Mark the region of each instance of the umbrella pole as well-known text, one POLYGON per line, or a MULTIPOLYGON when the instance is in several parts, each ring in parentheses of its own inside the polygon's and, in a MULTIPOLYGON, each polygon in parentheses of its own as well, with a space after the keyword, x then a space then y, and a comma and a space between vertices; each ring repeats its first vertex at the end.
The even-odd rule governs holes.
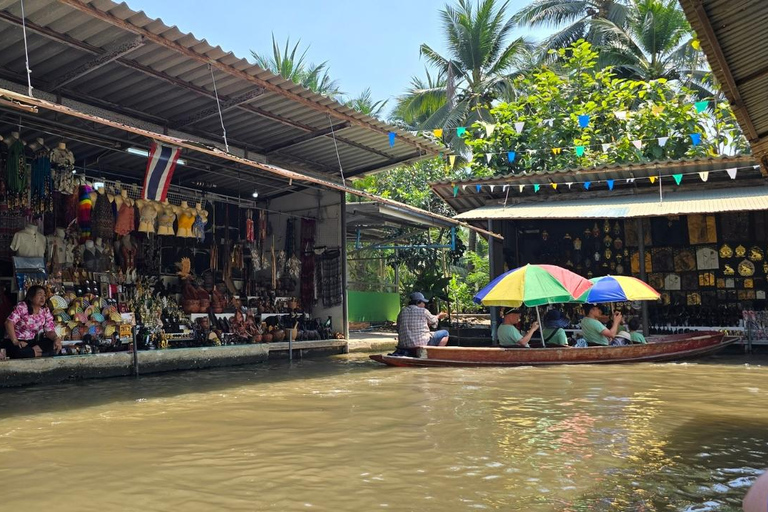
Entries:
POLYGON ((538 320, 540 334, 541 336, 542 344, 542 348, 545 348, 545 339, 543 331, 543 327, 540 316, 539 308, 540 307, 536 306, 537 322, 538 320))

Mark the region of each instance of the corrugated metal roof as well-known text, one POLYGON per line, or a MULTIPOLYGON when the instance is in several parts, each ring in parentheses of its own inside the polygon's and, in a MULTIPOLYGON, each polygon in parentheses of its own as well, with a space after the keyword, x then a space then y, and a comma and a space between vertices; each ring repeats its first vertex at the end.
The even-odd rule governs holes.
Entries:
POLYGON ((768 97, 765 92, 768 88, 768 3, 764 0, 680 0, 681 5, 701 44, 702 48, 723 91, 730 102, 738 121, 751 144, 753 152, 768 172, 768 97))
MULTIPOLYGON (((485 178, 454 181, 445 180, 432 184, 433 191, 455 210, 460 213, 490 204, 496 204, 504 199, 533 198, 542 201, 571 194, 584 194, 583 188, 580 184, 591 182, 590 192, 597 192, 607 190, 606 180, 614 180, 619 188, 630 187, 637 192, 659 186, 647 180, 652 176, 666 176, 665 180, 674 183, 670 176, 674 174, 690 175, 700 172, 710 172, 706 186, 723 181, 730 181, 730 177, 723 171, 732 168, 738 169, 737 177, 739 181, 761 178, 760 170, 753 168, 758 164, 752 156, 743 156, 726 156, 680 160, 658 161, 635 164, 618 164, 591 168, 567 169, 542 173, 519 174, 485 178), (546 185, 552 183, 559 184, 556 190, 546 186, 538 192, 534 192, 532 184, 546 185), (509 185, 514 189, 508 196, 502 186, 509 185), (459 193, 454 197, 453 188, 454 183, 459 185, 459 193), (515 187, 520 185, 527 186, 521 194, 515 187), (626 179, 635 179, 633 183, 627 184, 626 179), (475 185, 481 185, 480 192, 475 189, 475 185), (490 190, 490 185, 496 185, 495 190, 490 190), (567 182, 578 186, 568 187, 567 182)), ((689 177, 683 180, 683 187, 690 186, 689 177)))
MULTIPOLYGON (((177 28, 110 0, 25 0, 28 45, 33 84, 37 90, 61 94, 63 98, 79 101, 183 132, 190 138, 223 146, 210 63, 220 98, 230 147, 248 151, 251 156, 261 154, 264 161, 297 170, 312 171, 339 178, 339 159, 347 177, 367 173, 438 153, 442 148, 427 139, 413 135, 348 108, 327 97, 306 90, 177 28), (396 145, 390 148, 388 134, 391 130, 397 133, 396 145), (338 159, 333 138, 328 131, 332 124, 338 147, 338 159)), ((18 0, 0 0, 0 39, 4 42, 0 56, 0 77, 26 86, 24 48, 18 0)), ((102 155, 99 148, 79 146, 75 155, 85 161, 99 157, 102 166, 119 166, 125 162, 120 155, 102 155)))
POLYGON ((658 194, 645 194, 628 196, 556 200, 534 203, 521 203, 507 206, 499 205, 481 207, 458 215, 454 218, 466 221, 492 219, 574 219, 651 217, 736 211, 764 210, 768 209, 768 185, 754 187, 713 189, 708 190, 672 192, 665 193, 661 201, 658 194))

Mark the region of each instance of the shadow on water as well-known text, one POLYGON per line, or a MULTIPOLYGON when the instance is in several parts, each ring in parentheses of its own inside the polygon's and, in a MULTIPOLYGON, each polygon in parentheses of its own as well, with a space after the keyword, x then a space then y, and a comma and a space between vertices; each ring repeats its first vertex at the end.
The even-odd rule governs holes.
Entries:
POLYGON ((716 511, 721 512, 741 512, 741 503, 750 486, 768 467, 768 421, 728 416, 702 416, 687 421, 663 438, 650 443, 642 453, 626 456, 613 472, 615 478, 606 479, 572 501, 562 503, 562 512, 576 512, 618 510, 644 511, 673 510, 688 512, 716 511))
POLYGON ((337 356, 320 359, 303 359, 292 363, 286 360, 234 367, 146 375, 138 378, 128 377, 88 380, 52 385, 0 389, 0 419, 23 415, 54 412, 92 407, 116 402, 180 396, 184 394, 214 392, 243 386, 296 381, 297 385, 308 380, 324 378, 344 373, 357 373, 377 370, 384 371, 388 369, 368 359, 337 356))

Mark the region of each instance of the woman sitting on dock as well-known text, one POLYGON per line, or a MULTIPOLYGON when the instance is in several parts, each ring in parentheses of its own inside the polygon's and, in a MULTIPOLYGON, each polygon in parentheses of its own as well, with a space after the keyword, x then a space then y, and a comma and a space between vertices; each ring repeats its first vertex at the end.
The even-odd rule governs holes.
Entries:
POLYGON ((61 349, 61 341, 55 330, 52 314, 45 305, 46 299, 45 289, 41 286, 35 285, 30 287, 26 293, 24 301, 18 303, 5 322, 6 337, 0 345, 10 358, 29 358, 45 356, 52 356, 59 353, 61 349))

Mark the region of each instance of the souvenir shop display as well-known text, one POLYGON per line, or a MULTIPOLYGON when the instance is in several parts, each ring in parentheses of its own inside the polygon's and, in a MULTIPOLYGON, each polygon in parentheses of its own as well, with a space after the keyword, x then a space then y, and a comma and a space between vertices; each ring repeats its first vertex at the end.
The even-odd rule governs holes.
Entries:
POLYGON ((518 247, 514 250, 505 249, 505 266, 512 268, 529 263, 548 263, 566 267, 588 278, 610 274, 640 277, 639 222, 642 226, 644 240, 646 281, 661 293, 660 301, 649 304, 649 320, 653 332, 670 334, 690 326, 733 328, 743 323, 742 310, 761 311, 767 309, 766 296, 768 292, 768 262, 765 255, 768 250, 768 217, 762 212, 740 212, 731 214, 713 214, 633 219, 517 221, 518 247), (550 246, 553 240, 560 240, 556 249, 550 246))
POLYGON ((135 325, 136 345, 140 350, 228 344, 320 339, 331 336, 329 322, 311 318, 312 308, 319 303, 328 306, 342 303, 340 248, 323 247, 316 251, 314 223, 278 214, 271 216, 251 203, 243 207, 218 195, 213 202, 195 191, 176 192, 146 199, 137 184, 121 184, 78 171, 76 157, 62 140, 50 147, 41 137, 27 144, 18 131, 2 138, 5 148, 0 154, 0 188, 5 190, 4 206, 21 220, 0 260, 7 261, 19 297, 34 283, 45 287, 58 334, 65 342, 64 354, 87 354, 130 349, 134 340, 125 324, 135 325))

